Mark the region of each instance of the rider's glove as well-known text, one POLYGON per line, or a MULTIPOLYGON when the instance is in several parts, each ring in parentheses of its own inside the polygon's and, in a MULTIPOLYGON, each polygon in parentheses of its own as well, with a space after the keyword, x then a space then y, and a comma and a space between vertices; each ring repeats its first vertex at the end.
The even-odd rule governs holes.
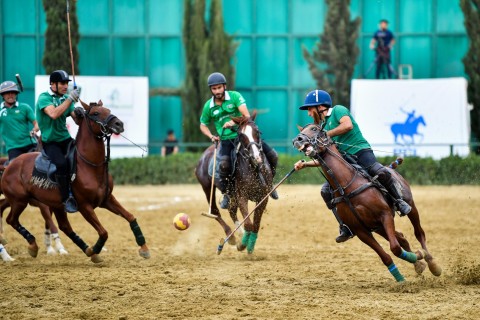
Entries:
POLYGON ((80 94, 78 89, 75 89, 71 91, 68 98, 73 102, 78 102, 79 97, 79 93, 80 94))

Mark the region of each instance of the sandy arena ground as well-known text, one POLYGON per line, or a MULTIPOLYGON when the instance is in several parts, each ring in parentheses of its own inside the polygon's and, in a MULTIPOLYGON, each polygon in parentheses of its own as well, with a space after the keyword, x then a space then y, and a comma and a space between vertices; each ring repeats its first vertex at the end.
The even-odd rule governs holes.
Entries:
MULTIPOLYGON (((412 265, 395 257, 394 261, 408 281, 398 285, 375 253, 356 238, 342 244, 335 244, 338 229, 334 217, 326 208, 319 194, 320 186, 280 186, 281 200, 269 202, 262 224, 254 254, 250 256, 227 245, 220 256, 216 254, 217 245, 224 233, 216 221, 201 216, 199 212, 208 211, 207 203, 199 185, 163 186, 116 186, 114 193, 123 205, 136 215, 149 245, 152 257, 146 261, 138 255, 135 240, 126 221, 104 210, 96 210, 109 234, 103 263, 93 264, 62 232, 61 236, 69 256, 48 256, 43 245, 43 223, 37 209, 29 207, 22 216, 21 223, 34 234, 41 249, 37 258, 28 256, 26 241, 8 225, 4 225, 8 251, 16 260, 10 263, 0 262, 0 319, 283 319, 478 319, 480 315, 480 187, 455 186, 429 187, 414 187, 413 192, 420 212, 430 251, 443 267, 443 274, 437 278, 426 270, 422 276, 417 276, 412 265), (176 231, 170 222, 177 212, 189 213, 193 225, 186 231, 176 231)), ((72 226, 91 245, 98 239, 96 233, 79 214, 70 214, 72 226)), ((418 248, 409 220, 396 216, 396 225, 408 238, 414 249, 418 248)), ((388 243, 377 236, 381 244, 388 249, 388 243)))

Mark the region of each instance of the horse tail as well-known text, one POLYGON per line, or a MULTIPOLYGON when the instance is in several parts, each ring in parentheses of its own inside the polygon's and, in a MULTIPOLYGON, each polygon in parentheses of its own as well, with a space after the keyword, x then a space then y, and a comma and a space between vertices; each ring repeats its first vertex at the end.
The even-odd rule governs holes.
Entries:
POLYGON ((403 158, 401 157, 397 157, 397 159, 391 162, 389 166, 390 168, 395 169, 400 165, 403 163, 403 158))

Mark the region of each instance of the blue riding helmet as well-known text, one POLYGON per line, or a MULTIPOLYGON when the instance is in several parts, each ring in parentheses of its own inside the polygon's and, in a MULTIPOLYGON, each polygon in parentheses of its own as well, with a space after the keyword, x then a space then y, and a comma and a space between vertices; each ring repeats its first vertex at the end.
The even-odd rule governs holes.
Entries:
POLYGON ((306 110, 310 107, 322 105, 328 107, 326 108, 331 108, 332 106, 332 101, 331 97, 326 91, 320 90, 313 90, 306 95, 303 105, 298 108, 301 110, 306 110))
POLYGON ((220 84, 227 84, 226 78, 225 77, 222 73, 216 72, 211 74, 210 74, 207 81, 209 87, 220 84))

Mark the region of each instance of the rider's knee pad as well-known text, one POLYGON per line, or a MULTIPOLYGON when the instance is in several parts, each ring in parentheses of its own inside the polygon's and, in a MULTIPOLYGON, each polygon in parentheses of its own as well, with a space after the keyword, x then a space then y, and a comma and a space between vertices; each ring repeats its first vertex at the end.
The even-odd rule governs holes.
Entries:
POLYGON ((332 191, 330 186, 328 182, 322 186, 321 193, 321 195, 326 204, 329 209, 333 209, 334 207, 334 206, 331 201, 332 201, 333 197, 332 191))
POLYGON ((391 175, 387 168, 381 164, 377 162, 376 161, 373 165, 368 168, 368 173, 373 177, 377 175, 379 176, 379 181, 383 184, 384 181, 386 181, 390 180, 391 175))
POLYGON ((267 153, 265 155, 271 166, 276 167, 278 163, 278 155, 276 151, 272 149, 267 153))
POLYGON ((219 160, 219 172, 221 176, 226 176, 230 175, 231 168, 231 164, 230 157, 226 156, 222 156, 219 160))

